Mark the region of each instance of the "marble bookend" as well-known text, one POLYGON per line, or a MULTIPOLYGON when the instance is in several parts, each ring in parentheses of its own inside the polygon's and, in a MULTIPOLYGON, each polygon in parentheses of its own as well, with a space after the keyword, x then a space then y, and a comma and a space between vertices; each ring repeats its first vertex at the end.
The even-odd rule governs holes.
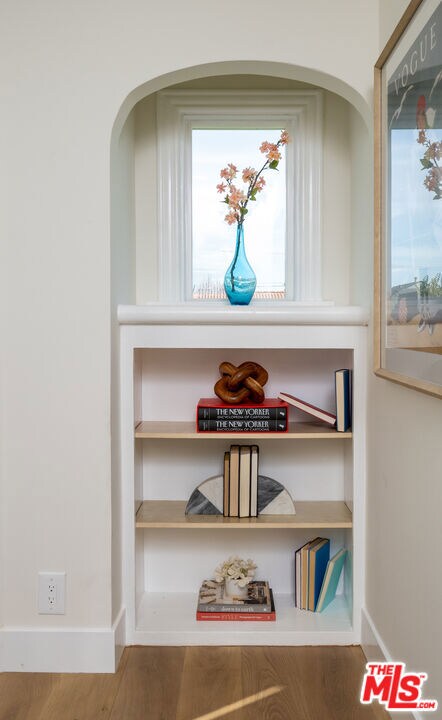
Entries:
POLYGON ((262 514, 269 515, 287 515, 296 514, 295 505, 289 493, 283 485, 277 481, 266 476, 258 475, 258 515, 262 514))
POLYGON ((223 476, 214 476, 203 481, 192 493, 189 499, 186 507, 185 514, 223 515, 223 476))
MULTIPOLYGON (((281 483, 266 476, 258 475, 258 515, 291 515, 296 514, 295 505, 289 493, 281 483)), ((192 493, 188 501, 185 512, 186 514, 223 515, 223 475, 212 477, 202 482, 192 493)))

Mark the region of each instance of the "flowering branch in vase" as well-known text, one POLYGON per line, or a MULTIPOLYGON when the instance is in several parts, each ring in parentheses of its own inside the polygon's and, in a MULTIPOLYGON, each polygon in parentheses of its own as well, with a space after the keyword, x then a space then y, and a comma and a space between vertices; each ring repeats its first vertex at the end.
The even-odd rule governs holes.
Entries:
MULTIPOLYGON (((263 141, 259 150, 265 155, 266 159, 259 171, 252 167, 245 167, 241 173, 242 182, 247 186, 243 190, 235 184, 238 174, 238 168, 231 162, 219 172, 222 180, 217 186, 218 193, 225 195, 222 202, 228 205, 229 210, 224 219, 230 225, 237 224, 237 240, 234 257, 230 269, 230 290, 235 291, 235 282, 234 273, 237 263, 244 220, 249 210, 248 206, 249 202, 256 202, 258 194, 262 192, 266 184, 263 174, 266 170, 278 170, 278 166, 282 157, 281 146, 285 146, 289 141, 289 136, 287 130, 282 130, 279 140, 275 143, 263 141)), ((256 285, 256 279, 253 273, 254 283, 252 294, 256 285)))

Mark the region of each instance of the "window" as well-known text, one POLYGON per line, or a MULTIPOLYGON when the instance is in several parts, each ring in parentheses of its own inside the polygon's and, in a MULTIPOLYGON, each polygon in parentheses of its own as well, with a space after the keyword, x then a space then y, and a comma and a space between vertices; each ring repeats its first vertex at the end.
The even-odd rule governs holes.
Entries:
POLYGON ((286 128, 291 138, 278 173, 267 172, 268 185, 245 221, 246 251, 259 281, 254 299, 264 298, 316 302, 321 300, 320 207, 322 140, 321 121, 321 95, 319 91, 256 92, 196 91, 163 91, 158 95, 159 223, 160 294, 163 302, 176 302, 223 297, 224 274, 233 256, 236 226, 229 226, 223 221, 227 210, 216 190, 220 169, 230 161, 242 168, 251 165, 258 168, 264 162, 258 147, 263 140, 271 141, 279 137, 281 129, 286 128))
MULTIPOLYGON (((235 239, 236 226, 229 226, 223 221, 228 209, 215 189, 215 182, 220 182, 219 171, 231 160, 241 169, 251 166, 258 169, 266 161, 259 148, 262 141, 277 142, 283 128, 255 129, 243 129, 192 128, 192 296, 194 300, 224 297, 223 282, 225 272, 231 261, 235 239)), ((257 202, 252 205, 245 222, 246 252, 257 277, 257 287, 254 297, 284 298, 286 294, 286 206, 287 186, 286 160, 284 156, 279 172, 266 172, 267 186, 257 202)))

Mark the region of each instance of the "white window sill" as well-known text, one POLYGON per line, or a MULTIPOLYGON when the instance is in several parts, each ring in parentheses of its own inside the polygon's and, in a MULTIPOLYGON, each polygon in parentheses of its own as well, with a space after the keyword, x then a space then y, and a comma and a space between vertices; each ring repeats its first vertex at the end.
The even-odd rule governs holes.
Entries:
POLYGON ((185 303, 178 305, 166 305, 159 303, 152 303, 148 305, 118 305, 118 320, 121 325, 156 324, 178 324, 269 325, 368 325, 369 309, 358 306, 337 306, 330 304, 307 305, 294 302, 274 303, 253 303, 248 306, 233 306, 223 302, 202 302, 196 303, 185 303))

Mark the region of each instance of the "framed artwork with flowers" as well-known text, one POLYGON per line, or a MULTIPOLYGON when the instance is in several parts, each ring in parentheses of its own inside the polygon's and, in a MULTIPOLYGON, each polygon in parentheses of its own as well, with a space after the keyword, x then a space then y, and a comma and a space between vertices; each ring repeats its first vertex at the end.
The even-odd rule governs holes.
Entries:
POLYGON ((412 0, 375 66, 375 297, 374 370, 377 375, 437 397, 442 397, 442 0, 412 0))

